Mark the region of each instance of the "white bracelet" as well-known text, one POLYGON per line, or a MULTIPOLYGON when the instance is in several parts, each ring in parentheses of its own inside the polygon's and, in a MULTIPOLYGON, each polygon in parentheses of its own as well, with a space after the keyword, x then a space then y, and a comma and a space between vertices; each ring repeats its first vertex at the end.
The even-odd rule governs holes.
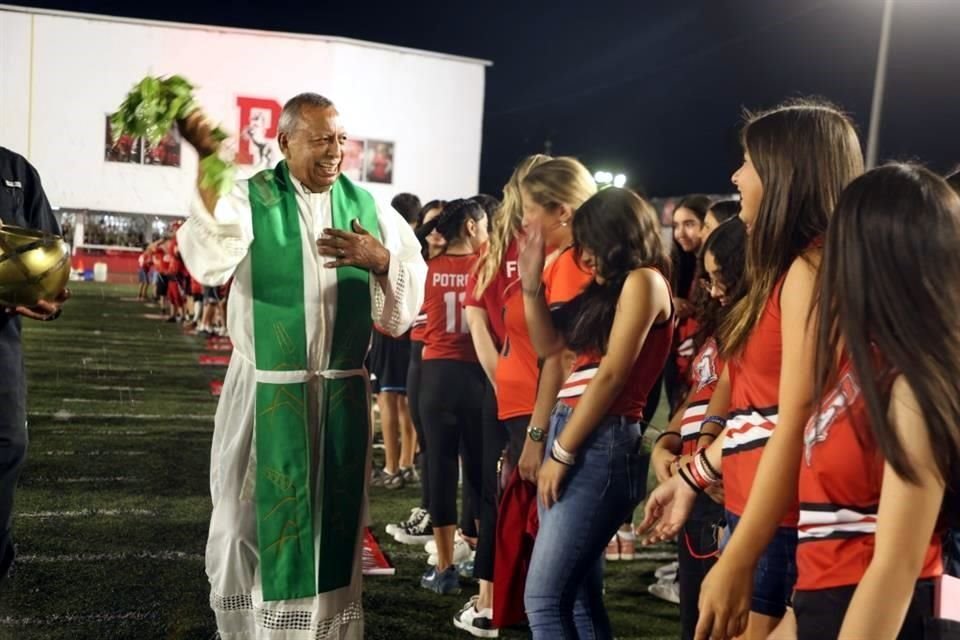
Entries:
POLYGON ((553 457, 562 464, 569 466, 575 465, 577 457, 564 449, 559 443, 559 441, 555 439, 551 451, 553 457))
POLYGON ((703 461, 702 457, 705 456, 705 450, 700 450, 694 457, 693 461, 696 469, 703 478, 709 481, 713 484, 719 483, 721 479, 714 474, 703 461))

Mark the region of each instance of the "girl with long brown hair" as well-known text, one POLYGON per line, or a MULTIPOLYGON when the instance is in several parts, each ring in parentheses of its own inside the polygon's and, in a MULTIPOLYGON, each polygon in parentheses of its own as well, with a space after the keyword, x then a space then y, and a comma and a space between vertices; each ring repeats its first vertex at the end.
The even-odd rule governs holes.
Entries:
POLYGON ((809 321, 823 236, 839 194, 863 169, 862 153, 853 122, 833 105, 804 99, 749 117, 742 134, 745 162, 732 178, 742 197, 741 217, 747 225, 747 294, 734 308, 718 331, 727 364, 711 399, 701 432, 717 439, 682 466, 676 476, 656 489, 647 501, 645 527, 660 518, 651 539, 664 539, 676 535, 691 509, 698 491, 718 481, 722 472, 727 520, 733 536, 702 585, 697 637, 732 637, 745 631, 748 639, 767 637, 787 611, 794 587, 798 512, 797 485, 804 426, 813 408, 813 327, 809 321))
POLYGON ((516 467, 535 399, 537 364, 526 331, 521 307, 519 323, 523 325, 522 337, 516 333, 517 316, 506 313, 507 301, 520 301, 517 238, 521 232, 522 206, 519 189, 521 182, 534 167, 550 160, 549 156, 536 154, 523 159, 503 189, 503 200, 492 219, 492 228, 488 242, 468 283, 465 307, 466 318, 476 352, 487 376, 486 395, 484 402, 482 459, 478 538, 473 576, 479 581, 479 594, 470 598, 453 619, 454 625, 476 637, 498 637, 498 631, 492 624, 494 597, 494 562, 501 458, 508 468, 516 467))
POLYGON ((942 284, 960 281, 960 199, 940 177, 917 165, 897 164, 878 168, 854 181, 842 194, 827 234, 819 280, 815 389, 820 406, 805 428, 799 482, 800 515, 797 592, 794 600, 799 638, 894 638, 923 640, 926 621, 933 615, 933 578, 942 574, 941 545, 937 524, 947 483, 960 477, 960 396, 955 392, 960 375, 960 325, 956 321, 960 289, 942 284))

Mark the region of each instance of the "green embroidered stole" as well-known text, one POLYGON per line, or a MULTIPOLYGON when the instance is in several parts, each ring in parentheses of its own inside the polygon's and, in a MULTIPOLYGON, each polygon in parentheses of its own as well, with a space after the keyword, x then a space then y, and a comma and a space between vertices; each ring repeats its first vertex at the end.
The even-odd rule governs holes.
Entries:
MULTIPOLYGON (((257 470, 255 496, 263 600, 268 601, 304 598, 350 585, 362 510, 369 428, 367 382, 363 375, 343 373, 362 369, 372 329, 369 272, 355 267, 337 268, 337 300, 328 371, 322 380, 321 432, 312 437, 309 417, 307 385, 310 377, 304 300, 304 270, 298 205, 285 161, 274 169, 261 172, 249 182, 254 236, 251 253, 255 357, 257 373, 255 412, 257 470), (319 465, 310 464, 314 436, 318 439, 319 465), (310 476, 313 466, 318 468, 316 477, 310 476)), ((332 227, 349 231, 354 218, 372 235, 379 237, 377 210, 372 196, 341 176, 331 189, 332 227)))

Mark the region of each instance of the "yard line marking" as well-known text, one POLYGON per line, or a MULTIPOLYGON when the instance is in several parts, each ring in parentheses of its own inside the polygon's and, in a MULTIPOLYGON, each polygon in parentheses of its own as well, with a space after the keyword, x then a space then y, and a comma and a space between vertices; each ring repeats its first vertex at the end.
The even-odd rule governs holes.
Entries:
POLYGON ((149 432, 152 435, 158 435, 158 432, 150 432, 143 430, 126 430, 94 429, 83 430, 79 429, 68 430, 64 429, 59 429, 46 432, 52 435, 137 435, 147 435, 149 432))
POLYGON ((28 418, 50 418, 63 421, 78 420, 87 420, 94 421, 108 419, 153 420, 167 420, 174 421, 183 420, 202 421, 207 422, 212 421, 213 413, 212 407, 210 413, 194 414, 149 414, 105 413, 87 414, 75 413, 64 410, 51 413, 45 412, 31 412, 28 418))
POLYGON ((165 560, 177 560, 200 561, 204 560, 204 555, 179 551, 166 550, 159 552, 130 552, 93 554, 89 553, 49 556, 51 555, 27 555, 17 556, 17 563, 41 563, 122 561, 134 559, 165 560))
POLYGON ((94 450, 80 452, 67 450, 54 450, 52 451, 44 451, 42 455, 53 456, 72 456, 76 455, 95 456, 113 455, 124 456, 138 456, 147 455, 146 451, 94 450))
POLYGON ((79 615, 66 615, 54 614, 44 617, 18 617, 8 616, 0 618, 0 626, 27 626, 50 625, 75 624, 124 621, 141 621, 156 618, 158 613, 154 611, 130 611, 132 612, 79 615))
POLYGON ((85 509, 81 510, 61 510, 18 513, 16 517, 25 518, 67 518, 97 516, 103 516, 110 517, 131 515, 148 516, 157 516, 156 511, 144 509, 85 509))
POLYGON ((144 482, 143 478, 128 476, 102 477, 89 477, 85 476, 70 478, 72 477, 53 477, 40 476, 29 478, 31 482, 41 482, 74 483, 114 482, 144 482))

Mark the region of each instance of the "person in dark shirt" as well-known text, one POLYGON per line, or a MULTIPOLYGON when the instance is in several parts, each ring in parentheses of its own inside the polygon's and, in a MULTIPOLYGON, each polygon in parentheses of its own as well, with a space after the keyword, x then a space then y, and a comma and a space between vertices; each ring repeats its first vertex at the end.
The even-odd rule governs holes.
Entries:
MULTIPOLYGON (((0 307, 0 581, 6 576, 15 556, 11 533, 14 492, 20 469, 25 458, 27 442, 26 407, 26 380, 21 342, 21 316, 36 320, 53 320, 60 315, 60 306, 70 294, 66 289, 54 301, 41 301, 34 307, 0 307)), ((11 225, 35 229, 59 235, 60 228, 44 192, 36 169, 20 155, 0 146, 0 226, 11 225)))

